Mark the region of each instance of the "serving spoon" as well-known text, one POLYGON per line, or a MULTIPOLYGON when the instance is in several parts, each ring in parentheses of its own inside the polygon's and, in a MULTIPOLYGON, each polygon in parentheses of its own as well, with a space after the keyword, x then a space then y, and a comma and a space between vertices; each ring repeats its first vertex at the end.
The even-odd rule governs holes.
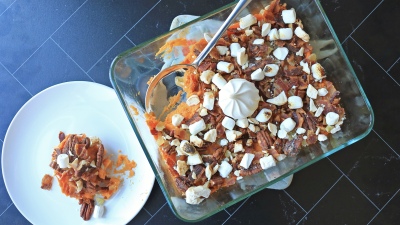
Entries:
POLYGON ((240 0, 235 7, 228 17, 221 26, 212 38, 194 61, 190 64, 179 64, 173 65, 159 72, 153 79, 150 83, 146 93, 145 102, 145 107, 147 112, 156 111, 151 109, 151 104, 153 97, 153 92, 160 80, 176 72, 181 71, 185 71, 189 69, 189 68, 193 68, 197 69, 200 64, 206 57, 210 52, 220 38, 224 33, 231 23, 238 15, 252 0, 240 0))

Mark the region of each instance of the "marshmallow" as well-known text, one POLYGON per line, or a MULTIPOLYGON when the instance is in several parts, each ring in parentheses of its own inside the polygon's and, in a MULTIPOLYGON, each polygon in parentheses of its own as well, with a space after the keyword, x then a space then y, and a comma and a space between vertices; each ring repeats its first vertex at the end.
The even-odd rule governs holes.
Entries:
POLYGON ((246 144, 246 146, 251 147, 253 143, 253 140, 251 139, 247 139, 246 144))
POLYGON ((312 112, 316 112, 317 110, 317 108, 314 103, 313 99, 310 98, 310 106, 309 110, 312 112))
POLYGON ((285 24, 294 23, 296 20, 296 13, 293 7, 292 9, 288 10, 283 10, 282 13, 282 17, 283 21, 285 24))
POLYGON ((288 107, 291 109, 298 109, 303 107, 303 103, 302 99, 298 96, 290 96, 288 99, 288 107))
POLYGON ((171 119, 172 120, 172 124, 176 127, 180 126, 184 118, 182 115, 178 114, 174 114, 171 119))
POLYGON ((188 99, 187 97, 186 103, 188 106, 192 106, 196 105, 200 103, 200 100, 198 96, 196 95, 191 95, 188 99))
POLYGON ((285 47, 279 47, 277 48, 273 51, 273 55, 278 59, 280 60, 284 60, 288 54, 289 52, 289 50, 285 47))
POLYGON ((311 66, 312 76, 313 74, 313 76, 317 81, 322 79, 324 76, 324 68, 318 63, 316 63, 311 66))
POLYGON ((69 163, 69 156, 66 154, 59 154, 57 157, 57 162, 58 166, 62 169, 67 168, 69 163))
POLYGON ((297 53, 296 51, 296 55, 299 56, 303 56, 304 52, 304 47, 301 47, 297 53))
POLYGON ((224 161, 222 161, 218 169, 219 173, 221 177, 225 178, 229 175, 233 168, 228 162, 224 161))
POLYGON ((186 155, 192 155, 197 153, 197 151, 195 147, 186 140, 182 140, 182 142, 181 142, 179 147, 183 154, 184 153, 186 155))
POLYGON ((208 91, 204 93, 203 102, 203 107, 209 109, 207 110, 212 110, 214 108, 214 104, 215 98, 213 92, 209 91, 208 91))
POLYGON ((246 52, 246 50, 243 46, 237 53, 237 61, 239 65, 244 66, 248 61, 248 55, 244 52, 246 52))
POLYGON ((218 73, 217 73, 213 76, 212 80, 212 84, 213 82, 220 90, 225 84, 226 86, 227 82, 223 77, 223 76, 218 73))
POLYGON ((237 57, 237 53, 241 48, 240 44, 238 43, 231 43, 230 46, 230 53, 232 57, 237 57))
POLYGON ((248 129, 253 132, 256 132, 255 125, 253 124, 249 124, 248 129))
POLYGON ((234 141, 242 135, 243 134, 239 131, 229 130, 225 130, 226 138, 227 138, 229 142, 233 142, 234 141))
POLYGON ((329 125, 333 126, 334 125, 337 123, 338 123, 339 119, 339 115, 337 113, 333 112, 328 112, 326 115, 326 124, 329 125))
POLYGON ((211 192, 211 191, 208 187, 202 186, 195 186, 187 189, 185 193, 186 199, 186 203, 191 204, 198 204, 202 202, 205 198, 208 198, 211 192))
POLYGON ((254 159, 255 155, 250 153, 245 153, 240 163, 240 167, 241 166, 246 169, 248 169, 253 159, 254 159))
POLYGON ((202 108, 199 113, 200 116, 204 116, 208 115, 208 113, 206 108, 202 108))
POLYGON ((318 94, 317 88, 316 90, 310 83, 307 88, 307 92, 306 93, 308 97, 312 99, 316 99, 318 94))
POLYGON ((236 125, 239 127, 243 128, 247 128, 249 126, 249 122, 248 122, 247 118, 241 118, 243 119, 239 119, 236 121, 236 125))
POLYGON ((193 135, 195 135, 201 131, 204 131, 202 130, 206 129, 206 125, 203 119, 200 120, 190 125, 189 126, 189 132, 193 135))
POLYGON ((305 73, 310 74, 310 69, 308 63, 303 61, 300 61, 300 66, 302 66, 302 69, 305 73))
POLYGON ((204 33, 203 35, 205 40, 208 42, 212 39, 212 36, 208 33, 204 33))
POLYGON ((202 158, 197 151, 196 153, 192 155, 188 155, 187 160, 187 165, 196 165, 201 164, 203 163, 202 158))
POLYGON ((264 108, 262 109, 261 109, 259 113, 257 115, 255 119, 260 122, 266 122, 270 119, 272 115, 272 111, 270 109, 264 108))
POLYGON ((205 176, 206 176, 208 180, 210 180, 212 175, 213 175, 218 171, 219 165, 217 164, 213 167, 215 168, 211 168, 211 167, 210 163, 209 166, 208 164, 205 170, 205 176))
POLYGON ((209 142, 215 142, 217 137, 217 130, 215 129, 211 129, 205 133, 204 136, 204 140, 208 141, 209 142))
POLYGON ((264 39, 256 39, 253 41, 253 45, 263 45, 264 43, 264 39))
POLYGON ((318 89, 318 95, 321 96, 326 96, 328 94, 328 90, 325 88, 322 88, 318 89))
POLYGON ((246 15, 248 16, 243 17, 240 19, 239 20, 239 25, 241 29, 245 29, 245 28, 249 27, 254 24, 257 23, 257 18, 251 14, 246 15))
POLYGON ((165 127, 165 126, 164 122, 160 122, 162 121, 158 122, 155 128, 157 131, 162 131, 165 127))
POLYGON ((177 160, 177 165, 176 170, 180 176, 185 176, 186 172, 189 168, 185 161, 179 160, 177 160))
POLYGON ((298 26, 295 30, 294 32, 296 36, 297 36, 303 40, 305 42, 309 42, 310 38, 310 37, 302 28, 298 26))
POLYGON ((267 128, 268 126, 268 129, 274 137, 275 136, 277 135, 277 126, 276 125, 272 123, 268 123, 267 128))
POLYGON ((299 134, 304 134, 306 131, 304 128, 300 127, 298 129, 297 127, 296 133, 299 134))
POLYGON ((175 139, 171 141, 170 144, 172 146, 180 146, 180 142, 179 139, 175 139))
POLYGON ((205 83, 208 84, 210 84, 211 80, 215 73, 213 71, 209 70, 206 70, 202 72, 200 76, 200 80, 205 83))
POLYGON ((280 28, 278 31, 280 40, 288 40, 292 39, 293 35, 293 31, 292 28, 280 28))
POLYGON ((95 205, 93 213, 93 218, 101 218, 103 216, 105 209, 104 205, 95 205))
POLYGON ((262 169, 264 169, 264 170, 269 168, 272 167, 276 166, 275 160, 274 159, 272 155, 268 155, 270 156, 265 156, 261 158, 260 158, 259 162, 262 169))
POLYGON ((292 118, 288 118, 284 120, 280 125, 280 129, 285 131, 288 132, 292 131, 296 125, 296 123, 292 118))
POLYGON ((198 147, 202 147, 204 143, 203 140, 195 135, 191 135, 189 139, 190 143, 191 143, 196 146, 198 147))
POLYGON ((241 140, 236 142, 235 141, 234 148, 234 153, 241 152, 245 151, 244 150, 243 145, 241 140))
POLYGON ((251 79, 256 81, 260 81, 264 79, 265 76, 263 70, 262 72, 261 68, 258 68, 258 69, 251 73, 251 79))
POLYGON ((219 141, 219 145, 222 146, 224 146, 228 144, 230 142, 226 139, 222 139, 219 141))
POLYGON ((278 137, 282 139, 287 139, 288 137, 287 132, 286 131, 281 129, 281 130, 278 131, 278 137))
POLYGON ((267 36, 271 29, 271 24, 269 23, 265 23, 262 25, 261 32, 261 36, 263 37, 267 36))
POLYGON ((226 62, 222 61, 221 61, 219 62, 218 62, 217 66, 217 70, 224 71, 222 72, 228 73, 232 72, 234 68, 234 65, 231 63, 226 62))
POLYGON ((229 130, 233 130, 233 129, 235 125, 235 121, 233 119, 229 117, 225 117, 222 121, 221 123, 223 127, 224 127, 229 130))
POLYGON ((271 99, 267 99, 267 102, 272 104, 280 106, 285 104, 287 102, 287 98, 285 93, 283 90, 279 95, 271 99))
POLYGON ((266 64, 266 65, 263 70, 265 75, 265 76, 269 77, 273 77, 274 76, 278 73, 279 69, 279 65, 273 64, 266 64))
POLYGON ((286 155, 284 154, 279 154, 276 158, 276 160, 281 161, 285 159, 286 157, 286 155))
POLYGON ((76 180, 76 187, 77 185, 76 193, 79 193, 83 188, 83 184, 82 180, 78 180, 77 182, 76 180))
POLYGON ((272 28, 268 34, 269 39, 270 41, 279 40, 279 34, 277 29, 275 28, 273 28, 273 30, 272 28))
POLYGON ((318 136, 318 140, 321 142, 327 140, 327 136, 323 134, 319 134, 318 136))
POLYGON ((245 30, 246 37, 247 36, 249 36, 255 32, 252 30, 245 30))
POLYGON ((318 107, 314 115, 315 117, 319 117, 322 113, 324 109, 324 108, 320 106, 321 107, 318 107))
POLYGON ((253 124, 259 124, 259 122, 254 118, 248 118, 248 121, 253 124))
POLYGON ((216 48, 220 55, 226 55, 227 51, 228 51, 228 47, 224 46, 216 46, 216 48))

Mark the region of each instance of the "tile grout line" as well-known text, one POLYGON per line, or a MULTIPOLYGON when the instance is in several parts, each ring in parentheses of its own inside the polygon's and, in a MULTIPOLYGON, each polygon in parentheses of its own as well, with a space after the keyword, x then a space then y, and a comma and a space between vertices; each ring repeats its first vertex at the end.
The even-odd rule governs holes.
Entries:
POLYGON ((342 173, 342 177, 341 175, 336 182, 326 191, 323 195, 311 208, 308 212, 306 210, 306 214, 295 224, 297 225, 312 211, 319 203, 331 190, 342 178, 344 176, 342 173))
POLYGON ((0 61, 0 65, 14 78, 25 90, 29 93, 29 95, 33 96, 31 92, 16 78, 1 62, 0 61))
POLYGON ((367 225, 371 223, 376 217, 386 206, 399 192, 400 190, 399 188, 396 193, 393 194, 393 195, 386 203, 375 215, 368 223, 367 225))
POLYGON ((11 204, 0 214, 0 218, 13 204, 13 202, 11 202, 11 204))
POLYGON ((14 3, 18 0, 13 0, 15 1, 11 3, 0 15, 0 18, 14 3))
POLYGON ((14 74, 30 59, 44 44, 59 30, 73 15, 89 0, 84 0, 86 1, 82 3, 82 5, 77 8, 63 23, 48 37, 34 52, 19 66, 12 74, 14 74))
POLYGON ((399 87, 400 85, 387 71, 386 73, 386 71, 371 55, 357 42, 354 38, 350 36, 350 40, 351 39, 367 54, 381 69, 395 82, 399 87))
POLYGON ((146 225, 156 214, 157 216, 157 213, 168 203, 166 202, 154 213, 155 214, 151 216, 146 222, 146 223, 143 224, 146 225))
POLYGON ((135 46, 137 45, 127 36, 126 35, 125 33, 124 37, 131 43, 135 46))
POLYGON ((119 40, 117 40, 115 44, 108 49, 91 67, 85 72, 89 73, 95 66, 96 65, 105 57, 106 53, 107 54, 125 37, 139 22, 151 11, 162 1, 160 0, 157 3, 147 11, 134 25, 123 35, 122 36, 119 40))
POLYGON ((93 78, 83 70, 83 68, 68 54, 55 40, 51 37, 50 36, 50 40, 54 42, 54 44, 56 44, 62 52, 64 52, 68 58, 70 58, 85 74, 87 76, 94 82, 95 82, 93 78))
POLYGON ((400 63, 400 57, 392 64, 394 65, 391 65, 387 71, 388 73, 392 68, 393 67, 394 67, 396 63, 400 63))
POLYGON ((385 1, 383 0, 379 3, 378 4, 367 16, 366 16, 354 30, 343 40, 341 44, 343 45, 344 42, 359 28, 363 23, 377 8, 378 7, 385 1))
POLYGON ((228 217, 221 225, 224 225, 237 211, 247 202, 250 197, 249 197, 243 201, 241 205, 240 203, 240 206, 231 214, 228 213, 229 216, 228 217))
POLYGON ((153 216, 148 210, 143 207, 144 210, 151 216, 153 216))
POLYGON ((400 156, 387 142, 386 142, 373 128, 372 131, 386 144, 399 158, 400 156))
POLYGON ((285 190, 283 190, 285 194, 286 193, 300 208, 305 212, 307 212, 293 197, 285 190))

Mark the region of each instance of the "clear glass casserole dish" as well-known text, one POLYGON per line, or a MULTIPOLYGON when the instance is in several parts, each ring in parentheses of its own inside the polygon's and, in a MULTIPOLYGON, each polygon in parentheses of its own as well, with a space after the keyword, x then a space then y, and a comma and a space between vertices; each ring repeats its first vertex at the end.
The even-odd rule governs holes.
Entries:
MULTIPOLYGON (((177 217, 188 222, 200 221, 234 204, 300 170, 365 137, 372 129, 374 118, 372 109, 331 25, 318 0, 286 0, 281 2, 296 10, 297 18, 301 19, 311 39, 310 43, 313 47, 319 62, 325 69, 329 79, 341 93, 341 105, 346 109, 346 119, 340 131, 332 135, 328 141, 318 142, 302 149, 296 157, 288 157, 281 161, 276 166, 237 181, 235 185, 224 188, 214 193, 199 205, 193 205, 187 204, 175 187, 174 181, 170 174, 166 165, 158 150, 158 146, 147 125, 144 115, 144 101, 149 79, 159 72, 161 68, 180 62, 180 56, 181 48, 175 48, 172 53, 161 58, 155 55, 166 42, 178 37, 184 37, 188 39, 196 39, 203 38, 203 36, 195 37, 199 31, 215 32, 219 25, 230 13, 235 3, 230 4, 192 21, 167 33, 139 45, 122 53, 115 58, 110 69, 110 79, 123 107, 156 176, 158 182, 170 207, 177 217)), ((253 0, 239 18, 248 14, 257 12, 269 4, 270 0, 253 0)), ((164 80, 168 97, 178 93, 173 78, 164 80)))

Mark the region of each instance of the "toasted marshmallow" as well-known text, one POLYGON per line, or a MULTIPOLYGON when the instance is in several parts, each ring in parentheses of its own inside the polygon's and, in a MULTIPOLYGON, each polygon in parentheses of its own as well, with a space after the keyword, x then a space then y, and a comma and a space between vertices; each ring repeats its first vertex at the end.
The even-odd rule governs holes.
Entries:
POLYGON ((200 76, 200 80, 205 83, 208 84, 210 84, 211 80, 213 77, 215 73, 211 70, 206 70, 202 72, 200 76))
POLYGON ((156 126, 155 129, 158 131, 162 131, 165 127, 165 126, 164 122, 159 121, 156 126))
POLYGON ((177 165, 176 170, 180 176, 185 176, 186 171, 189 169, 189 168, 186 162, 181 160, 177 160, 177 165))
POLYGON ((240 44, 238 43, 231 43, 230 46, 230 53, 232 57, 237 57, 237 53, 241 48, 240 44))
POLYGON ((247 36, 249 36, 255 32, 252 30, 245 30, 246 37, 247 36))
POLYGON ((197 151, 196 153, 192 155, 188 155, 187 160, 187 165, 196 165, 201 164, 203 163, 202 158, 197 151))
POLYGON ((293 8, 289 10, 283 10, 282 13, 282 17, 283 21, 285 24, 294 23, 296 20, 296 13, 294 8, 293 8))
POLYGON ((206 130, 206 125, 203 119, 200 119, 200 120, 190 125, 189 126, 189 131, 192 135, 196 135, 198 133, 204 130, 205 128, 206 130))
POLYGON ((264 73, 261 68, 258 68, 258 69, 252 72, 251 75, 251 79, 256 81, 260 81, 263 80, 265 76, 264 73))
POLYGON ((339 119, 339 115, 337 113, 333 112, 328 112, 326 115, 326 124, 329 125, 333 126, 334 125, 337 123, 338 123, 339 119))
POLYGON ((284 60, 288 54, 289 52, 289 50, 285 47, 279 47, 277 48, 273 51, 273 55, 278 59, 280 60, 284 60))
POLYGON ((211 129, 205 133, 204 136, 204 140, 208 141, 209 142, 215 142, 217 137, 217 130, 215 129, 211 129))
POLYGON ((199 113, 200 116, 204 116, 208 115, 207 109, 205 108, 201 108, 200 112, 199 113))
POLYGON ((249 125, 248 119, 246 118, 241 118, 243 119, 239 119, 236 121, 236 125, 239 127, 243 128, 247 128, 249 125))
POLYGON ((248 129, 253 132, 256 132, 256 129, 254 124, 249 124, 248 129))
POLYGON ((182 115, 178 114, 174 114, 171 119, 172 120, 172 124, 176 127, 179 127, 181 124, 184 118, 182 115))
POLYGON ((274 76, 278 73, 279 69, 279 65, 273 64, 266 64, 266 65, 263 70, 264 71, 264 75, 268 77, 272 77, 274 76))
POLYGON ((271 99, 267 99, 267 102, 272 104, 280 106, 285 104, 287 102, 287 98, 285 93, 283 90, 279 95, 271 99))
POLYGON ((275 136, 277 135, 277 126, 276 125, 272 123, 268 123, 267 128, 268 126, 268 129, 274 137, 275 136))
POLYGON ((296 51, 296 55, 299 56, 303 56, 304 52, 304 47, 301 47, 297 53, 296 51))
POLYGON ((82 192, 81 191, 83 188, 83 184, 82 180, 77 180, 76 182, 77 190, 76 188, 76 193, 82 192))
POLYGON ((196 95, 191 95, 188 99, 187 97, 186 103, 188 106, 192 106, 196 105, 200 103, 200 100, 198 96, 196 95))
POLYGON ((221 61, 217 63, 217 69, 226 73, 229 73, 233 71, 234 67, 234 65, 233 64, 228 62, 221 61))
POLYGON ((264 39, 256 39, 253 41, 253 45, 263 45, 264 43, 264 39))
POLYGON ((318 95, 318 93, 317 89, 315 89, 310 83, 307 88, 307 92, 306 93, 308 97, 312 99, 316 99, 318 95))
POLYGON ((306 131, 304 128, 300 127, 296 129, 296 133, 299 134, 304 134, 306 131))
POLYGON ((317 110, 317 108, 314 103, 313 99, 310 98, 310 102, 309 109, 311 112, 316 112, 317 110))
POLYGON ((208 164, 205 170, 205 174, 208 180, 210 180, 212 175, 214 175, 218 170, 219 165, 217 164, 213 167, 215 168, 211 168, 211 167, 210 163, 209 166, 208 164))
POLYGON ((280 125, 280 129, 285 131, 288 132, 292 131, 296 125, 296 123, 292 118, 288 118, 284 120, 280 125))
POLYGON ((191 135, 189 139, 190 140, 190 144, 191 142, 194 146, 201 147, 203 146, 204 142, 203 140, 195 135, 191 135))
POLYGON ((264 170, 269 168, 272 167, 276 166, 276 163, 272 155, 268 155, 270 156, 265 156, 261 158, 260 158, 259 162, 262 169, 264 169, 264 170))
POLYGON ((225 178, 229 175, 233 168, 228 162, 224 161, 222 161, 218 169, 219 173, 221 177, 225 178))
POLYGON ((248 16, 243 17, 240 19, 239 20, 239 25, 241 29, 245 29, 245 28, 249 27, 254 24, 257 23, 257 18, 251 14, 246 15, 248 16))
POLYGON ((272 28, 268 34, 269 39, 270 41, 279 40, 279 34, 277 29, 275 28, 273 28, 273 30, 272 28))
POLYGON ((318 136, 318 140, 321 142, 327 140, 327 136, 323 134, 319 134, 318 136))
POLYGON ((305 73, 310 74, 311 71, 310 70, 308 63, 303 61, 300 61, 300 66, 302 66, 302 69, 305 73))
POLYGON ((205 40, 208 42, 212 39, 212 36, 208 33, 204 33, 203 35, 205 40))
POLYGON ((313 76, 317 81, 323 79, 324 75, 324 68, 318 63, 316 63, 311 66, 312 76, 313 74, 313 76))
POLYGON ((281 129, 278 131, 278 137, 282 139, 288 139, 288 136, 286 131, 281 129))
POLYGON ((226 55, 227 51, 228 51, 228 47, 224 46, 216 46, 216 48, 220 55, 226 55))
POLYGON ((294 32, 296 36, 297 36, 303 40, 305 42, 309 42, 310 38, 310 37, 302 28, 298 26, 295 30, 294 32))
POLYGON ((280 28, 278 31, 280 40, 290 40, 293 36, 293 32, 292 28, 280 28))
POLYGON ((172 146, 180 146, 180 142, 179 139, 175 139, 171 141, 170 144, 172 146))
POLYGON ((250 153, 245 153, 240 163, 240 167, 241 166, 246 169, 248 169, 253 159, 254 159, 255 155, 250 153))
POLYGON ((244 66, 248 61, 248 55, 246 54, 246 50, 243 46, 237 53, 237 58, 236 58, 239 65, 244 66))
POLYGON ((201 186, 196 186, 188 188, 185 193, 186 199, 186 203, 191 204, 198 204, 202 202, 205 198, 208 198, 211 193, 211 190, 207 187, 203 185, 201 186))
POLYGON ((225 130, 226 138, 227 138, 229 142, 233 142, 234 141, 241 136, 242 136, 242 133, 240 131, 230 130, 225 130))
POLYGON ((203 107, 209 109, 207 110, 212 110, 214 107, 214 102, 215 100, 214 93, 210 91, 208 91, 204 93, 203 100, 203 107))
POLYGON ((220 90, 225 84, 226 86, 227 82, 223 77, 221 74, 217 73, 213 76, 212 81, 213 85, 214 83, 220 90))
POLYGON ((263 37, 267 36, 271 29, 271 24, 269 23, 265 23, 262 25, 261 32, 261 36, 263 37))
POLYGON ((291 109, 298 109, 303 107, 303 102, 301 98, 302 97, 296 96, 290 96, 288 99, 288 107, 291 109))
POLYGON ((272 111, 271 110, 267 108, 262 108, 264 109, 261 109, 259 113, 257 115, 255 119, 260 122, 266 122, 270 119, 272 115, 272 111))
POLYGON ((320 106, 321 107, 318 107, 314 115, 315 117, 319 117, 322 113, 324 109, 324 108, 320 106))
POLYGON ((251 147, 253 144, 253 140, 251 139, 247 139, 246 144, 246 146, 251 147))
POLYGON ((93 218, 101 218, 103 216, 105 209, 104 205, 95 205, 94 209, 93 214, 92 213, 93 218))
POLYGON ((245 151, 244 150, 242 140, 238 140, 240 141, 236 141, 234 145, 234 153, 241 152, 245 151))
POLYGON ((232 118, 228 117, 226 117, 222 120, 221 124, 222 122, 222 126, 229 130, 233 130, 234 126, 235 126, 235 122, 232 118))
POLYGON ((318 95, 321 96, 326 96, 328 94, 328 90, 325 88, 322 88, 318 89, 318 95))
POLYGON ((69 156, 66 154, 59 154, 57 157, 57 162, 58 166, 62 169, 67 168, 69 163, 69 156))

